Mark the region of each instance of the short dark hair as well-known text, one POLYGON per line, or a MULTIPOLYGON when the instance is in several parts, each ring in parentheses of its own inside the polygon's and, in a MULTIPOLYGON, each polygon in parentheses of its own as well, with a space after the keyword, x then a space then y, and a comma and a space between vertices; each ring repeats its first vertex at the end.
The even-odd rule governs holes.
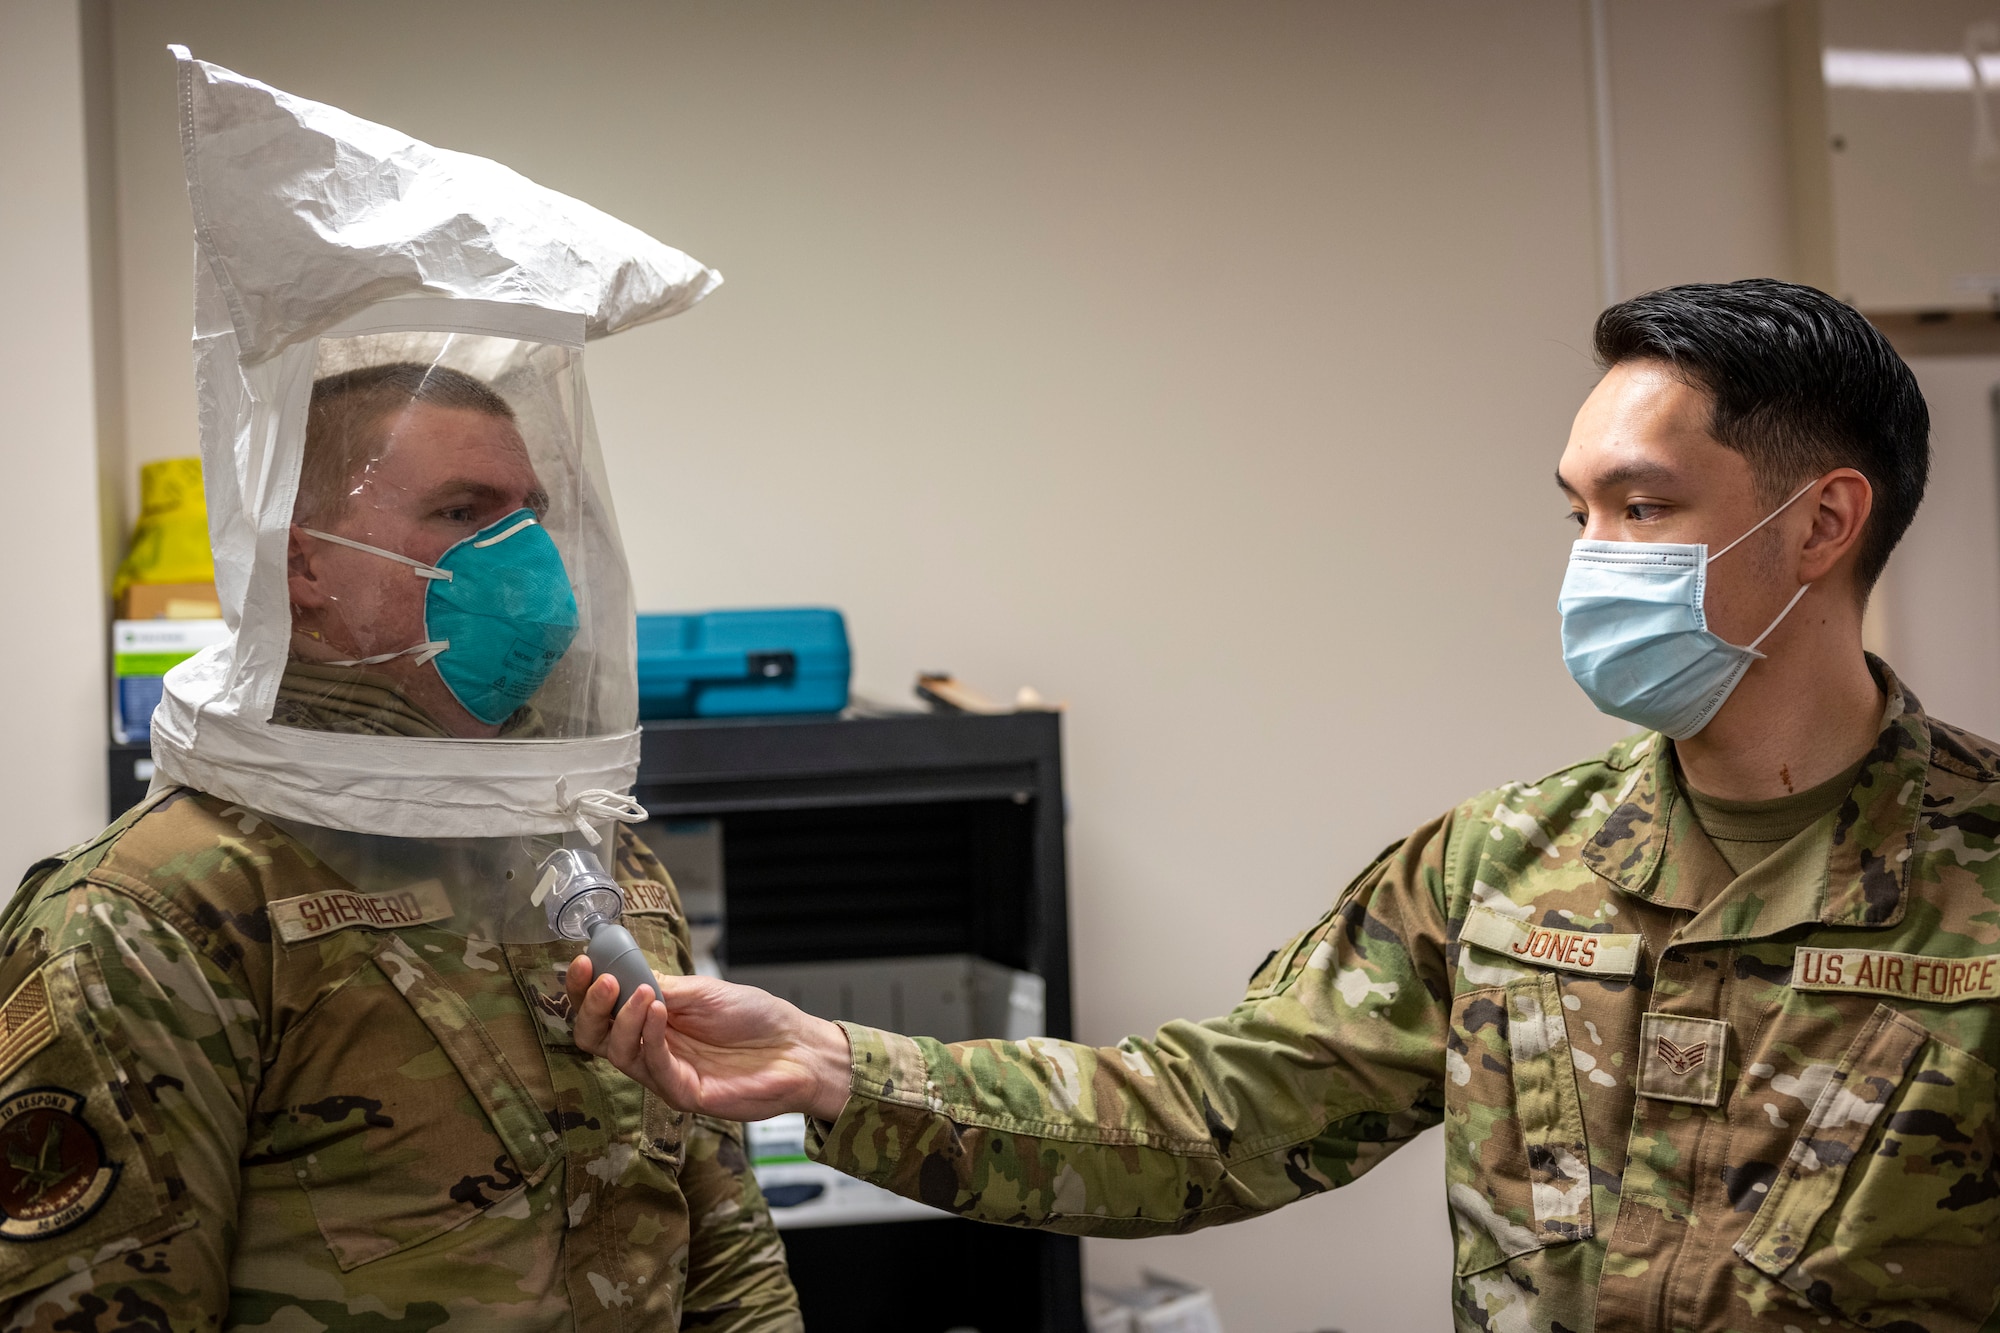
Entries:
POLYGON ((1746 456, 1760 489, 1772 500, 1826 471, 1845 466, 1861 471, 1874 489, 1874 506, 1861 539, 1857 573, 1863 592, 1872 587, 1921 504, 1929 469, 1929 414, 1913 374, 1880 332, 1852 307, 1812 287, 1767 279, 1752 279, 1723 284, 1691 284, 1661 289, 1606 308, 1595 323, 1594 350, 1605 369, 1633 361, 1659 361, 1714 400, 1711 431, 1716 440, 1746 456))
POLYGON ((372 458, 380 443, 375 427, 385 415, 416 403, 476 411, 513 421, 516 414, 502 396, 481 379, 443 365, 413 362, 395 362, 363 367, 320 378, 312 385, 300 477, 293 510, 294 523, 328 523, 339 516, 353 475, 372 458))

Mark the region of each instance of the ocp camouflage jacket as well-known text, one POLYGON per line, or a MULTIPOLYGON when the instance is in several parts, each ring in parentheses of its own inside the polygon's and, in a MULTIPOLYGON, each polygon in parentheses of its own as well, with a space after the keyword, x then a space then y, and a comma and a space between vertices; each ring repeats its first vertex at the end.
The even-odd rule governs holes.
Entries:
POLYGON ((1050 1040, 942 1044, 853 1027, 853 1096, 836 1123, 818 1126, 810 1151, 843 1170, 969 1217, 1103 1236, 1144 1236, 1239 1220, 1349 1182, 1429 1125, 1445 1124, 1458 1327, 1465 1330, 1733 1330, 1792 1333, 1832 1326, 1942 1333, 2000 1327, 2000 1135, 1995 1105, 2000 1019, 2000 756, 1993 745, 1930 719, 1878 661, 1888 701, 1880 737, 1845 803, 1739 878, 1702 833, 1677 785, 1670 744, 1649 733, 1534 783, 1483 793, 1388 851, 1315 926, 1274 954, 1229 1015, 1096 1049, 1050 1040))
MULTIPOLYGON (((793 1333, 801 1327, 779 1240, 745 1159, 739 1126, 684 1116, 573 1044, 560 974, 576 944, 499 944, 448 932, 430 887, 362 895, 266 819, 203 794, 175 789, 133 813, 83 849, 31 871, 0 928, 0 1324, 74 1332, 232 1328, 415 1330, 674 1330, 793 1333)), ((666 872, 637 839, 621 829, 614 873, 628 891, 627 924, 658 970, 684 970, 689 960, 685 925, 666 872)))

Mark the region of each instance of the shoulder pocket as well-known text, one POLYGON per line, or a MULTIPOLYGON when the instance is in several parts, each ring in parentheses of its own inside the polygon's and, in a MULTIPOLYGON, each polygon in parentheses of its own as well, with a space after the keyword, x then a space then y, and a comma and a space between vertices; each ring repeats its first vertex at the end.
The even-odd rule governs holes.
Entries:
POLYGON ((1328 940, 1338 923, 1343 907, 1403 846, 1406 840, 1400 839, 1386 848, 1359 874, 1345 886, 1332 907, 1310 928, 1267 957, 1252 975, 1245 1000, 1254 1001, 1282 993, 1294 982, 1305 968, 1319 944, 1328 940))
POLYGON ((0 1220, 0 1296, 33 1289, 68 1273, 71 1255, 112 1252, 156 1241, 185 1225, 171 1205, 157 1151, 159 1136, 144 1114, 143 1090, 131 1088, 122 1063, 123 1038, 94 1017, 112 1006, 91 945, 85 943, 48 961, 0 1003, 0 1220))
POLYGON ((1921 1023, 1885 1004, 1878 1006, 1828 1079, 1771 1190, 1734 1249, 1749 1264, 1826 1309, 1873 1327, 1921 1327, 1933 1333, 1966 1333, 1983 1327, 2000 1296, 2000 1131, 1996 1127, 1996 1072, 1984 1062, 1935 1038, 1921 1023))
POLYGON ((1337 906, 1325 914, 1309 929, 1269 956, 1253 975, 1245 998, 1252 1001, 1264 999, 1282 992, 1296 980, 1315 948, 1327 938, 1334 926, 1338 913, 1337 906))
POLYGON ((1545 1247, 1589 1238, 1594 1232, 1588 1150, 1558 977, 1548 972, 1505 985, 1466 992, 1454 1000, 1445 1058, 1448 1200, 1454 1232, 1455 1272, 1463 1277, 1545 1247))

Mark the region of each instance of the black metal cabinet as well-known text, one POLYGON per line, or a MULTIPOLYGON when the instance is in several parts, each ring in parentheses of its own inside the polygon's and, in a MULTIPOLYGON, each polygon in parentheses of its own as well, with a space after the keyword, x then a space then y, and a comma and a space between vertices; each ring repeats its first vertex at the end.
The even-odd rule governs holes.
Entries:
MULTIPOLYGON (((1072 1035, 1059 714, 1021 713, 997 716, 943 715, 647 723, 636 795, 655 817, 721 819, 726 901, 723 936, 730 965, 968 953, 1038 974, 1045 984, 1046 1031, 1056 1037, 1072 1035)), ((968 1326, 984 1333, 1082 1333, 1083 1324, 1079 1242, 1071 1237, 943 1219, 786 1230, 785 1242, 810 1329, 822 1333, 883 1329, 927 1333, 968 1326)))
POLYGON ((108 822, 114 822, 144 798, 148 790, 153 773, 153 764, 149 745, 142 744, 111 744, 108 749, 108 822))

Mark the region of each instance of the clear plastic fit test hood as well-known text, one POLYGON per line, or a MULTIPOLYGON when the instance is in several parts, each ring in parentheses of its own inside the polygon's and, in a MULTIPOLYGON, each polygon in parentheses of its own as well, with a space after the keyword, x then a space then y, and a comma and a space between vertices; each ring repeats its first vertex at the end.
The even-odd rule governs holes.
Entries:
POLYGON ((219 598, 232 637, 170 671, 152 732, 158 783, 183 783, 263 812, 328 828, 401 837, 487 837, 561 832, 578 826, 577 792, 630 792, 639 750, 631 591, 581 373, 584 340, 687 310, 721 283, 720 274, 627 225, 486 159, 447 151, 195 59, 178 46, 182 141, 197 244, 194 350, 202 448, 219 598), (556 724, 531 740, 347 734, 272 723, 293 643, 287 563, 313 379, 380 346, 396 358, 452 367, 480 377, 525 407, 520 423, 552 502, 547 519, 583 611, 583 626, 565 662, 556 724))

